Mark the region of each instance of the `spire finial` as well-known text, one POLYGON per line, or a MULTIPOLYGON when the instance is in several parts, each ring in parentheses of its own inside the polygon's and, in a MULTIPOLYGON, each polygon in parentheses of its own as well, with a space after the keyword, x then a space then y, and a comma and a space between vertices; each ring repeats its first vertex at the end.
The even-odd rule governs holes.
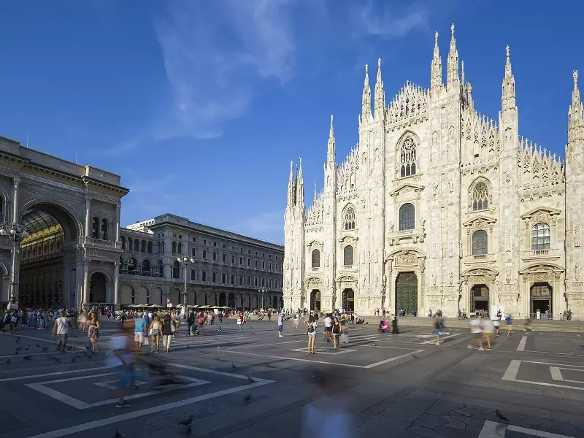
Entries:
POLYGON ((454 23, 452 23, 451 28, 451 33, 450 48, 448 56, 447 75, 447 83, 448 87, 454 86, 455 90, 459 83, 458 60, 458 52, 456 46, 456 42, 454 30, 455 30, 454 23))
POLYGON ((576 89, 578 88, 578 70, 576 69, 574 69, 572 74, 573 80, 573 88, 576 89))
POLYGON ((329 137, 334 137, 334 116, 332 113, 330 116, 330 124, 329 137))
POLYGON ((438 40, 439 34, 436 30, 435 32, 434 37, 434 47, 437 48, 438 46, 438 40))
POLYGON ((507 60, 510 60, 510 47, 507 43, 506 48, 506 54, 507 60))

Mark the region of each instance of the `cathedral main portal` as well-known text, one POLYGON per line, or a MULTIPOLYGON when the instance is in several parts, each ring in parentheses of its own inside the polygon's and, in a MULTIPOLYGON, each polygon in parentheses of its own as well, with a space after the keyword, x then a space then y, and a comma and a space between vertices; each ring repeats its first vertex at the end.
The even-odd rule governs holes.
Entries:
POLYGON ((416 274, 413 272, 402 272, 398 274, 396 281, 396 315, 403 315, 401 316, 409 315, 416 316, 418 311, 418 283, 416 274))

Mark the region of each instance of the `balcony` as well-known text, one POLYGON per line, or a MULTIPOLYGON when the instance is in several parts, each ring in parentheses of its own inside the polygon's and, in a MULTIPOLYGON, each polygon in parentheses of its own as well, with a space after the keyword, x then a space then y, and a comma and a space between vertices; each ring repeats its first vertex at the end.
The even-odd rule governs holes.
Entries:
POLYGON ((558 259, 562 257, 562 252, 558 249, 549 248, 547 249, 537 249, 521 250, 521 256, 522 260, 528 261, 535 260, 548 259, 546 260, 553 259, 558 259))

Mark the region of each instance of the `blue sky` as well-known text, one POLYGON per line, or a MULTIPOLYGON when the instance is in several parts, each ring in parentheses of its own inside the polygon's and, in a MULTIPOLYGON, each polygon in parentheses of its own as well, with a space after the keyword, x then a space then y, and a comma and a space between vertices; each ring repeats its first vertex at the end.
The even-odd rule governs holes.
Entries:
POLYGON ((124 225, 168 211, 205 223, 281 243, 289 161, 302 155, 308 200, 315 184, 322 186, 322 163, 325 158, 329 115, 334 112, 338 161, 356 143, 364 64, 375 65, 379 55, 383 58, 384 83, 388 102, 406 80, 428 87, 434 30, 438 30, 443 61, 447 52, 450 22, 455 22, 458 47, 478 110, 495 119, 499 107, 505 45, 510 43, 517 90, 521 134, 563 156, 573 68, 584 70, 584 27, 581 22, 584 6, 576 2, 516 2, 422 1, 416 2, 312 0, 152 1, 36 1, 2 2, 0 12, 3 36, 0 40, 0 133, 37 149, 80 163, 89 163, 121 174, 124 185, 132 190, 123 203, 124 225))

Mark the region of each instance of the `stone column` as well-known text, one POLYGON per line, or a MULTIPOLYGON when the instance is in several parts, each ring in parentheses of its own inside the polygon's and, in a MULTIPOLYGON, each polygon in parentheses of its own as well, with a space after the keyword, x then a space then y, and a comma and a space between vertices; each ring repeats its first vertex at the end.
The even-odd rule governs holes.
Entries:
POLYGON ((84 257, 82 262, 83 264, 83 286, 82 303, 83 305, 89 302, 89 266, 87 258, 84 257))
MULTIPOLYGON (((12 240, 11 269, 9 301, 12 303, 17 303, 19 299, 18 280, 19 282, 19 251, 20 237, 17 233, 10 236, 12 240)), ((16 232, 18 232, 17 227, 19 220, 19 216, 18 212, 19 208, 19 199, 20 177, 16 176, 13 179, 13 184, 12 225, 13 223, 12 229, 16 232)))
MULTIPOLYGON (((114 309, 115 307, 116 309, 119 304, 119 261, 116 260, 114 264, 114 282, 113 287, 114 295, 113 299, 114 305, 114 309)), ((116 241, 117 243, 117 238, 116 241)))
POLYGON ((121 210, 120 206, 120 202, 117 202, 115 208, 114 230, 115 242, 115 247, 118 247, 120 238, 120 210, 121 210))
POLYGON ((85 203, 85 237, 86 239, 90 237, 91 217, 91 200, 89 196, 86 196, 85 203))

